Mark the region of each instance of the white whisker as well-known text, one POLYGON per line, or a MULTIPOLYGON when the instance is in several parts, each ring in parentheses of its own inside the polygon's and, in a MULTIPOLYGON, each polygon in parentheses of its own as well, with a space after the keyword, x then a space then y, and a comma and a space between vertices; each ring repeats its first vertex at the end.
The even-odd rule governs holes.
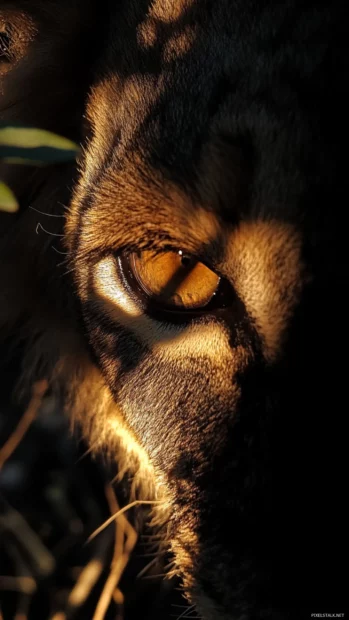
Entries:
POLYGON ((64 237, 64 234, 58 233, 53 233, 45 229, 40 222, 38 222, 36 228, 36 234, 39 234, 39 228, 40 228, 47 234, 51 236, 58 237, 64 237))
POLYGON ((29 204, 29 209, 30 209, 37 212, 38 213, 45 216, 59 218, 64 218, 65 216, 61 214, 54 214, 48 213, 41 211, 30 205, 29 204))
POLYGON ((57 253, 61 255, 67 256, 68 254, 67 252, 63 252, 57 249, 55 246, 51 245, 51 248, 57 253))
POLYGON ((192 605, 192 606, 185 607, 187 608, 177 617, 177 620, 180 620, 184 618, 189 618, 194 616, 188 615, 194 612, 195 612, 195 605, 192 605))
POLYGON ((155 565, 158 559, 157 555, 156 557, 151 560, 137 575, 136 578, 138 579, 144 576, 147 571, 153 566, 155 565))

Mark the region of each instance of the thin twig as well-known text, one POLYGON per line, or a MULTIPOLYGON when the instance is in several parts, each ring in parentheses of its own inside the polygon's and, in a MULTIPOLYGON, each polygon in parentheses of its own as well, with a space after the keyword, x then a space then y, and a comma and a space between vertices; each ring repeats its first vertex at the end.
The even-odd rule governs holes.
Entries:
POLYGON ((48 388, 48 383, 45 379, 34 384, 32 391, 32 397, 28 407, 22 416, 16 428, 9 438, 5 443, 0 450, 0 471, 5 463, 15 450, 22 440, 32 423, 36 417, 42 402, 44 396, 48 388))

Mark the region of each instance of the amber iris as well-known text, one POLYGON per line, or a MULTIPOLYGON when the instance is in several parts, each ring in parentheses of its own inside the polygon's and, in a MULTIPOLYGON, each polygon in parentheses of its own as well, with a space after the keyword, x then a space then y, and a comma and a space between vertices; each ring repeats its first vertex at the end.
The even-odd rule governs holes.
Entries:
POLYGON ((168 251, 156 255, 150 251, 145 251, 139 254, 134 253, 130 256, 129 265, 138 284, 152 301, 175 309, 190 310, 204 308, 209 303, 219 287, 220 277, 202 263, 193 257, 186 255, 181 251, 168 251))

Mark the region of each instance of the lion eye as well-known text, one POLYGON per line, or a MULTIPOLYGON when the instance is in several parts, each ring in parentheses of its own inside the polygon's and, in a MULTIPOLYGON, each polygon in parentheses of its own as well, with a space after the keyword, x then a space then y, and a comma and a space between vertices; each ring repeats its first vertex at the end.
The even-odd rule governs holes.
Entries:
POLYGON ((9 62, 10 60, 11 55, 10 50, 10 38, 7 32, 5 31, 0 31, 0 62, 9 62))
POLYGON ((128 261, 129 270, 140 288, 146 294, 150 301, 173 310, 198 310, 207 306, 219 288, 220 277, 206 266, 193 257, 186 255, 181 251, 170 251, 155 255, 149 251, 145 251, 139 254, 134 253, 129 256, 128 261))

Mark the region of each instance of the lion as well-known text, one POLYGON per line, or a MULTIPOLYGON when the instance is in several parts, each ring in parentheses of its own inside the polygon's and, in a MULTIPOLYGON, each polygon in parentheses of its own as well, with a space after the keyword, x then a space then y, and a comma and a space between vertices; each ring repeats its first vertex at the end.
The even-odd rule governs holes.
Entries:
POLYGON ((3 347, 21 347, 23 363, 14 390, 26 398, 34 381, 45 376, 71 418, 82 427, 92 447, 118 463, 119 475, 130 477, 130 498, 155 501, 153 517, 174 557, 173 573, 180 574, 185 594, 202 620, 249 620, 298 617, 303 613, 345 610, 345 579, 338 560, 344 539, 341 409, 345 401, 339 352, 344 346, 341 293, 344 288, 340 208, 347 194, 345 168, 348 58, 344 9, 340 2, 316 2, 236 0, 132 0, 128 2, 47 0, 4 0, 0 10, 0 34, 2 38, 0 118, 3 123, 17 121, 55 131, 83 145, 77 163, 37 169, 2 165, 1 174, 20 198, 19 216, 3 215, 0 274, 3 300, 0 315, 3 347))

